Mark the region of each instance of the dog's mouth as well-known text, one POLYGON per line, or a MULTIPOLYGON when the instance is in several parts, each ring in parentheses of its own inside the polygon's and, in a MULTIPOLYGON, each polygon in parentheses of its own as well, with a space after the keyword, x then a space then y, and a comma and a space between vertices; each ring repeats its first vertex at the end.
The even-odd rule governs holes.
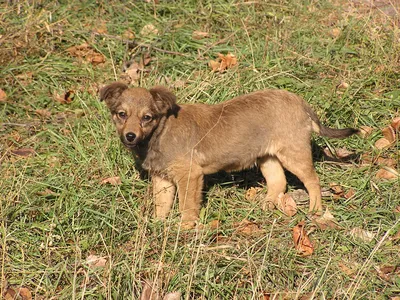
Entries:
POLYGON ((139 142, 137 141, 132 142, 122 141, 122 143, 123 143, 125 147, 132 149, 136 147, 137 147, 137 146, 139 142))

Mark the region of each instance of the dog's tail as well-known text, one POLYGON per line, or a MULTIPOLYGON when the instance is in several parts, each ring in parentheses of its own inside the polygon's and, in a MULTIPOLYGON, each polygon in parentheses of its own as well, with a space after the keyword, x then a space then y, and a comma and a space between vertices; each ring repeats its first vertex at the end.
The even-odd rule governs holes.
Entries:
POLYGON ((359 132, 359 130, 354 128, 350 128, 338 129, 327 127, 321 124, 318 117, 311 107, 307 105, 306 109, 307 113, 311 119, 312 121, 312 127, 313 131, 321 136, 323 136, 331 138, 338 138, 340 139, 348 137, 354 134, 360 133, 359 132))

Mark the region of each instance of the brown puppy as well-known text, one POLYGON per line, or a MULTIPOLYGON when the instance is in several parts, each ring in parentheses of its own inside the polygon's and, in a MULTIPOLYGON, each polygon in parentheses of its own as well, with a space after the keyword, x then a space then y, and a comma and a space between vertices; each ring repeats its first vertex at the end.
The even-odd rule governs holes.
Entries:
POLYGON ((155 87, 149 90, 142 88, 129 88, 124 84, 116 82, 105 87, 100 92, 100 99, 105 101, 110 110, 120 138, 124 145, 136 153, 144 169, 149 171, 152 177, 156 217, 162 219, 167 216, 172 206, 177 186, 181 216, 185 227, 193 227, 199 216, 204 175, 221 171, 235 171, 258 165, 267 182, 268 192, 262 208, 266 209, 272 203, 276 203, 278 195, 286 190, 286 179, 284 173, 284 168, 296 175, 304 184, 310 195, 310 211, 322 211, 319 179, 313 167, 310 139, 313 131, 325 137, 344 138, 359 131, 351 128, 334 129, 323 126, 315 113, 307 103, 299 97, 286 91, 278 90, 264 90, 241 96, 216 105, 196 104, 176 104, 176 97, 164 87, 155 87))

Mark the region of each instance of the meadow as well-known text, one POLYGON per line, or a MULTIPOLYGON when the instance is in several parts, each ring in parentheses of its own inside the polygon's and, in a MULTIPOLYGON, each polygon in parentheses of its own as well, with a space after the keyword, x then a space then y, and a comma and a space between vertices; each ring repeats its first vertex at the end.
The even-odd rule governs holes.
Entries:
POLYGON ((141 299, 211 299, 400 299, 400 189, 399 182, 400 52, 400 8, 395 1, 339 0, 201 1, 101 1, 27 1, 1 1, 0 11, 0 294, 5 299, 141 299), (117 80, 136 86, 166 85, 175 93, 179 103, 217 103, 251 91, 272 88, 285 89, 300 95, 311 104, 324 124, 336 128, 352 127, 363 128, 362 133, 341 141, 313 136, 314 161, 323 189, 323 204, 333 216, 323 227, 307 214, 307 196, 301 183, 290 173, 288 189, 297 204, 297 213, 290 217, 280 210, 262 211, 259 203, 266 192, 265 183, 256 169, 230 174, 220 173, 207 178, 201 215, 202 229, 180 231, 177 204, 166 222, 154 220, 150 181, 137 172, 132 155, 120 143, 106 107, 99 101, 98 88, 117 80), (293 230, 300 222, 312 245, 312 253, 300 253, 293 239, 293 230), (145 289, 152 291, 152 296, 143 295, 145 289))

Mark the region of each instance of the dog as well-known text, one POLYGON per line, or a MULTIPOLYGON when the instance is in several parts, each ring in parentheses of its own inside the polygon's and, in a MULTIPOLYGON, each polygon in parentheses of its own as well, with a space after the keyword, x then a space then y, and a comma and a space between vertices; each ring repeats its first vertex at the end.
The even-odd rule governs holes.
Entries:
POLYGON ((215 105, 201 104, 177 104, 175 95, 166 88, 159 86, 148 89, 138 87, 130 88, 119 81, 103 87, 100 91, 100 100, 104 101, 108 107, 122 143, 135 153, 143 169, 151 175, 156 218, 165 219, 170 211, 177 191, 182 224, 186 229, 195 226, 199 218, 204 175, 215 173, 219 171, 238 171, 258 165, 267 183, 267 195, 262 204, 262 209, 268 209, 271 204, 275 205, 279 194, 285 192, 287 183, 284 172, 285 168, 301 180, 309 193, 310 201, 309 208, 310 212, 322 212, 322 206, 319 179, 313 166, 310 138, 313 132, 325 137, 336 138, 344 138, 359 132, 355 128, 335 129, 322 125, 310 105, 297 95, 283 90, 263 90, 240 96, 215 105))

